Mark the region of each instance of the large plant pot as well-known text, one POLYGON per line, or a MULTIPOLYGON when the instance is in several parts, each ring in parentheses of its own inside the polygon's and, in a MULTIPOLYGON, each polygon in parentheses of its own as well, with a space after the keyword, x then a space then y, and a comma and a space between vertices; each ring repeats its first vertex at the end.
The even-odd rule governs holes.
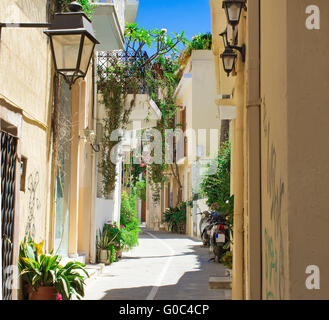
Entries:
POLYGON ((32 287, 29 287, 28 290, 28 294, 29 300, 57 300, 58 293, 55 287, 38 287, 40 288, 36 291, 33 290, 32 287))
POLYGON ((104 263, 105 265, 109 265, 110 263, 109 254, 110 254, 108 250, 100 250, 99 255, 99 261, 100 263, 104 263))

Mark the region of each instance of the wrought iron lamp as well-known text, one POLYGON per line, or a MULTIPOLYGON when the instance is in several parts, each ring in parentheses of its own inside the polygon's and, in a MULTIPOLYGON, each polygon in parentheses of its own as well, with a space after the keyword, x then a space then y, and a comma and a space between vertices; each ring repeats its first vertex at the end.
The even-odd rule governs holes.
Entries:
MULTIPOLYGON (((237 56, 237 54, 233 51, 235 50, 239 51, 241 54, 242 58, 242 62, 245 62, 246 48, 247 47, 243 44, 242 46, 231 45, 228 39, 227 30, 227 29, 222 33, 219 35, 222 36, 224 44, 225 50, 221 55, 221 60, 222 58, 223 62, 224 69, 228 76, 229 76, 235 67, 237 56)), ((234 42, 236 41, 234 38, 234 42)))
POLYGON ((88 126, 85 130, 84 128, 84 136, 87 142, 90 143, 90 144, 92 148, 95 152, 100 152, 101 148, 100 144, 98 143, 97 142, 97 137, 94 131, 89 129, 88 126))
POLYGON ((224 52, 220 56, 223 62, 224 71, 228 74, 227 75, 228 77, 233 70, 234 69, 237 57, 237 55, 230 47, 226 47, 224 52))
POLYGON ((2 27, 35 28, 49 28, 44 32, 50 39, 52 55, 56 72, 64 76, 65 79, 71 88, 75 81, 79 78, 84 78, 87 73, 92 56, 94 51, 95 45, 99 43, 95 37, 90 19, 82 12, 82 6, 78 3, 74 1, 67 8, 71 11, 68 13, 62 13, 56 14, 52 24, 42 23, 0 23, 0 32, 2 27))
POLYGON ((223 4, 222 6, 225 10, 226 15, 228 23, 234 27, 238 25, 239 24, 241 15, 242 9, 247 9, 246 4, 247 0, 223 0, 223 4))

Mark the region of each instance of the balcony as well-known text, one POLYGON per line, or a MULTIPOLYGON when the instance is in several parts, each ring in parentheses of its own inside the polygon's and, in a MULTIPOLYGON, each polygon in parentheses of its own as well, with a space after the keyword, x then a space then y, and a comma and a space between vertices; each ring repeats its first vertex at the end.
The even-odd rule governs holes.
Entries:
MULTIPOLYGON (((131 93, 128 90, 128 94, 125 100, 125 109, 128 110, 133 102, 134 106, 130 114, 129 121, 127 126, 127 130, 133 130, 146 129, 154 127, 157 125, 157 121, 160 120, 162 115, 160 110, 154 101, 149 98, 147 84, 143 79, 139 79, 138 86, 136 92, 136 87, 132 88, 131 93)), ((97 52, 97 62, 98 70, 103 78, 107 76, 108 69, 112 69, 118 62, 131 66, 133 70, 137 66, 143 65, 143 59, 147 59, 147 55, 146 52, 141 52, 137 58, 133 53, 126 52, 122 50, 107 52, 97 52)), ((99 110, 99 114, 98 118, 100 119, 105 117, 105 113, 100 110, 104 109, 101 107, 99 110)), ((146 70, 141 69, 142 75, 146 70)), ((99 101, 101 101, 103 97, 99 96, 99 101)))
POLYGON ((93 18, 92 22, 95 33, 98 40, 99 40, 100 44, 96 46, 96 51, 107 51, 114 50, 123 49, 124 45, 124 26, 125 22, 124 15, 124 1, 120 0, 99 0, 93 2, 95 5, 93 18))
POLYGON ((93 26, 96 36, 100 43, 96 48, 97 51, 107 51, 123 49, 124 47, 124 37, 125 23, 135 23, 139 4, 139 0, 130 0, 126 1, 122 0, 96 0, 92 2, 95 4, 93 20, 93 26))
POLYGON ((125 17, 125 22, 131 24, 136 22, 137 13, 139 5, 139 0, 128 0, 126 4, 125 17))

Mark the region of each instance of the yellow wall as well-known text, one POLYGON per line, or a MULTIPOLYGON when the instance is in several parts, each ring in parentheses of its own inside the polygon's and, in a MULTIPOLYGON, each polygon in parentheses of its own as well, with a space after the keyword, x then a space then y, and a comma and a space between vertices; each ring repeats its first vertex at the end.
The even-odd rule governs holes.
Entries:
MULTIPOLYGON (((241 114, 243 121, 243 152, 238 157, 235 144, 233 144, 234 159, 243 158, 244 168, 243 172, 236 172, 236 162, 232 163, 235 181, 243 181, 243 233, 243 240, 239 245, 243 246, 243 268, 241 274, 233 274, 233 278, 243 276, 243 285, 234 289, 244 291, 237 295, 246 298, 257 297, 257 287, 261 283, 253 273, 260 273, 257 269, 261 266, 262 288, 261 299, 327 299, 329 295, 328 286, 329 278, 328 265, 329 257, 327 248, 324 244, 328 242, 327 222, 328 212, 328 151, 325 146, 328 140, 328 72, 327 56, 329 52, 328 22, 325 18, 329 13, 329 3, 324 0, 273 0, 267 1, 249 0, 246 24, 242 15, 240 26, 239 41, 247 44, 247 60, 244 66, 239 62, 237 79, 246 78, 242 88, 240 82, 235 84, 235 103, 245 99, 244 106, 241 114), (321 275, 320 290, 307 290, 305 283, 307 276, 306 267, 314 264, 320 268, 321 275), (307 18, 306 9, 310 5, 317 5, 320 9, 321 30, 307 30, 305 23, 307 18), (252 239, 257 232, 254 228, 261 223, 261 263, 257 254, 259 241, 252 239), (261 200, 256 195, 258 187, 256 181, 260 172, 261 179, 261 200), (261 161, 261 168, 254 161, 257 157, 257 145, 260 137, 261 145, 258 151, 261 161), (261 216, 256 216, 255 211, 261 203, 261 216), (260 39, 258 39, 257 22, 259 17, 260 24, 260 39), (260 92, 257 98, 258 84, 260 79, 260 92), (247 33, 241 32, 245 25, 247 33)), ((212 9, 213 33, 219 33, 220 19, 227 19, 216 11, 222 9, 219 2, 211 1, 212 9)), ((222 84, 221 72, 222 65, 216 69, 217 88, 219 92, 222 84)), ((215 38, 214 54, 215 60, 218 56, 215 38)), ((237 129, 235 125, 232 137, 236 140, 237 129)), ((234 184, 233 193, 237 190, 234 184)))
POLYGON ((327 147, 329 135, 329 66, 328 62, 329 52, 329 22, 327 18, 329 14, 329 2, 325 0, 291 0, 287 1, 287 83, 287 118, 288 126, 287 130, 288 142, 287 160, 288 164, 288 184, 284 191, 288 202, 289 244, 290 298, 295 299, 329 299, 329 252, 326 247, 329 241, 328 226, 328 218, 329 206, 327 189, 329 189, 329 151, 327 147), (305 26, 306 17, 305 10, 308 5, 317 5, 320 10, 320 30, 308 30, 305 26), (310 265, 317 265, 320 269, 320 290, 307 290, 305 284, 306 276, 306 267, 310 265))
MULTIPOLYGON (((23 114, 21 145, 21 154, 27 158, 26 188, 25 192, 20 192, 20 241, 30 231, 37 241, 46 239, 47 211, 49 210, 48 201, 49 179, 49 141, 51 98, 50 90, 52 62, 47 38, 42 29, 15 29, 3 28, 1 36, 0 49, 0 97, 3 105, 7 102, 7 106, 15 112, 23 114)), ((47 22, 46 0, 17 1, 4 0, 0 1, 0 22, 47 22)))
POLYGON ((287 31, 287 20, 289 16, 287 10, 287 0, 269 1, 261 6, 261 80, 262 114, 261 118, 262 158, 262 238, 263 248, 262 252, 263 268, 262 272, 263 284, 263 299, 280 299, 289 298, 289 276, 288 261, 289 257, 288 238, 288 218, 287 187, 288 183, 287 166, 288 139, 287 132, 287 109, 288 105, 287 96, 287 31))

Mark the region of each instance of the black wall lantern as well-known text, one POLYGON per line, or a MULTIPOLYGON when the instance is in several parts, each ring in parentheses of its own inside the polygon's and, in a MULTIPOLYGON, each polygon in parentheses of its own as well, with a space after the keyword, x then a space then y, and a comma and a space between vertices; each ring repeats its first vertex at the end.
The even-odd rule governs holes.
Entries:
POLYGON ((78 78, 86 76, 96 43, 99 44, 95 37, 90 19, 85 14, 81 12, 82 6, 76 2, 72 2, 68 7, 71 12, 56 14, 52 24, 42 23, 0 23, 0 32, 2 27, 48 28, 48 30, 44 31, 50 38, 51 49, 56 72, 63 75, 65 79, 71 87, 78 78))
POLYGON ((227 17, 228 23, 234 27, 238 25, 240 20, 242 9, 247 9, 246 6, 246 0, 223 0, 223 4, 222 6, 225 10, 226 15, 227 17))
POLYGON ((71 87, 76 80, 81 77, 83 78, 86 76, 91 59, 94 51, 95 45, 100 43, 96 39, 93 31, 92 24, 85 14, 81 12, 82 6, 77 3, 72 3, 69 7, 72 12, 70 13, 66 13, 56 14, 52 26, 44 32, 49 36, 55 69, 58 73, 62 74, 70 86, 71 87))
MULTIPOLYGON (((227 29, 222 33, 219 35, 223 37, 223 39, 225 50, 221 55, 221 60, 222 58, 223 62, 224 69, 228 76, 230 75, 234 68, 236 63, 237 55, 233 50, 236 50, 240 52, 242 57, 242 62, 245 62, 246 49, 246 45, 239 46, 233 45, 232 46, 228 40, 227 29)), ((236 43, 236 39, 234 39, 234 43, 236 43)))
POLYGON ((234 69, 237 57, 237 55, 230 47, 226 47, 224 52, 220 56, 223 62, 224 71, 228 74, 227 75, 228 77, 233 70, 234 69))

